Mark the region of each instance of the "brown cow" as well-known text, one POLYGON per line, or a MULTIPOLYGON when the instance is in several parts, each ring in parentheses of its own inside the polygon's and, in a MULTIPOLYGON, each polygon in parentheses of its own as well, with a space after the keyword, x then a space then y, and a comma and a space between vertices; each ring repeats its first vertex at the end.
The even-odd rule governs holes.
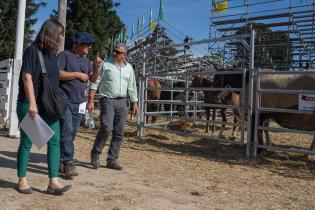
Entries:
MULTIPOLYGON (((208 88, 213 86, 213 81, 202 76, 196 76, 193 80, 191 86, 189 87, 203 87, 208 88)), ((214 104, 219 102, 212 96, 214 96, 213 91, 203 91, 204 93, 204 103, 213 104, 214 104)), ((210 116, 210 109, 214 110, 213 111, 212 120, 215 121, 216 116, 216 108, 210 107, 205 107, 206 111, 206 119, 209 120, 210 116)), ((220 109, 223 122, 226 122, 226 109, 220 109)), ((208 133, 209 129, 209 122, 207 122, 206 129, 206 133, 208 133)), ((214 132, 214 127, 215 127, 214 123, 212 123, 211 131, 214 132)))
MULTIPOLYGON (((224 91, 225 95, 219 95, 222 104, 231 105, 235 105, 240 106, 241 104, 241 98, 239 94, 229 91, 231 92, 225 92, 224 91)), ((240 123, 241 121, 241 110, 238 108, 234 108, 233 111, 234 118, 233 121, 235 123, 240 123)), ((234 124, 233 127, 231 139, 235 139, 235 135, 236 127, 234 124)), ((223 136, 223 130, 222 128, 219 134, 219 137, 223 136)))
MULTIPOLYGON (((158 100, 160 99, 161 91, 160 89, 161 87, 159 80, 154 78, 148 78, 147 83, 147 87, 149 88, 153 88, 153 90, 148 90, 147 93, 147 100, 158 100)), ((147 106, 147 112, 154 112, 159 111, 159 109, 160 105, 156 103, 148 103, 147 106)), ((151 116, 151 123, 155 123, 157 119, 157 117, 155 116, 151 116)), ((147 116, 146 118, 146 122, 147 124, 149 120, 149 116, 147 116)))
MULTIPOLYGON (((279 74, 273 75, 267 74, 261 76, 260 86, 264 89, 273 89, 304 90, 308 90, 315 91, 315 75, 313 74, 306 75, 296 74, 291 74, 287 75, 279 74)), ((311 114, 282 113, 271 112, 269 113, 261 113, 259 121, 261 124, 268 125, 269 120, 272 119, 281 126, 285 128, 311 131, 315 131, 315 113, 311 114)), ((268 93, 263 93, 260 95, 261 107, 269 108, 298 109, 299 98, 299 94, 290 94, 268 93)), ((261 145, 263 142, 261 131, 259 131, 258 136, 258 140, 261 145)), ((314 151, 315 137, 309 150, 314 151)))
MULTIPOLYGON (((261 75, 260 87, 264 89, 303 90, 315 90, 315 75, 311 74, 307 75, 295 74, 267 74, 261 75)), ((286 113, 268 112, 260 113, 259 120, 259 124, 265 126, 269 126, 269 120, 272 119, 281 126, 286 128, 313 131, 315 131, 315 114, 304 114, 286 113)), ((265 92, 260 94, 261 107, 268 108, 296 109, 298 108, 298 101, 299 95, 290 93, 282 94, 284 93, 267 93, 265 92)), ((221 81, 217 83, 222 85, 217 87, 224 87, 228 85, 233 88, 240 88, 242 83, 241 76, 234 76, 234 77, 226 75, 226 77, 221 77, 221 81)), ((259 130, 258 135, 258 140, 260 144, 263 144, 263 139, 262 130, 259 130)), ((270 144, 269 136, 268 131, 265 131, 266 138, 267 144, 270 144)), ((315 149, 315 137, 309 150, 315 149)), ((264 69, 264 71, 272 71, 274 70, 264 69)))
MULTIPOLYGON (((161 87, 159 80, 154 78, 148 78, 147 83, 147 87, 149 88, 153 88, 156 90, 148 90, 147 93, 147 100, 158 100, 160 99, 161 91, 160 89, 161 87)), ((147 110, 148 112, 159 111, 160 104, 150 103, 148 103, 147 106, 147 110)), ((133 112, 132 114, 133 107, 131 103, 129 103, 129 109, 130 121, 134 120, 133 119, 133 112)), ((156 122, 157 118, 156 116, 152 116, 151 118, 151 122, 154 123, 156 122)), ((146 119, 146 123, 148 123, 149 116, 147 116, 146 119)), ((137 88, 139 85, 139 80, 137 83, 137 88)))

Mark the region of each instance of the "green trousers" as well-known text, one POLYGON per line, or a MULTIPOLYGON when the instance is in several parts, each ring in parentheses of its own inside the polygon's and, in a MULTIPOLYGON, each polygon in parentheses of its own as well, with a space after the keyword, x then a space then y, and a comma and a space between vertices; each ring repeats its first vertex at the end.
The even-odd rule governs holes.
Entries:
MULTIPOLYGON (((48 144, 47 151, 47 159, 49 174, 49 178, 58 177, 59 168, 60 152, 60 129, 59 120, 52 122, 48 122, 43 118, 50 127, 55 133, 53 137, 48 141, 47 146, 48 144)), ((26 177, 26 172, 29 160, 30 151, 32 146, 32 142, 26 134, 25 134, 21 128, 21 134, 20 143, 17 155, 17 173, 18 177, 26 177)), ((26 114, 28 114, 29 108, 29 103, 17 103, 17 115, 20 123, 26 114)))

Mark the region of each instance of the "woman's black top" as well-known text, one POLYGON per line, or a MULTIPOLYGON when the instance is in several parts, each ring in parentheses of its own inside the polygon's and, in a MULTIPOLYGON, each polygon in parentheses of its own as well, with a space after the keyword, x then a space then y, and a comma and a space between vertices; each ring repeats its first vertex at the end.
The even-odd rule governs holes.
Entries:
MULTIPOLYGON (((19 81, 19 85, 18 102, 22 103, 25 102, 29 102, 26 95, 22 78, 22 73, 27 73, 31 74, 33 83, 34 91, 37 103, 39 105, 39 100, 42 93, 42 74, 41 67, 36 45, 33 44, 27 48, 24 53, 23 58, 19 81)), ((47 75, 51 85, 56 88, 59 88, 59 70, 57 64, 57 56, 50 53, 43 53, 43 56, 46 67, 47 75)))

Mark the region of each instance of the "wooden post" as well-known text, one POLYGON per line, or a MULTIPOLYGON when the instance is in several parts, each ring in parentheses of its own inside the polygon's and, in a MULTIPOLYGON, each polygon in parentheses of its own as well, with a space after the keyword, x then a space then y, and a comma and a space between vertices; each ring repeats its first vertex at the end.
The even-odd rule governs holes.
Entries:
MULTIPOLYGON (((64 27, 66 30, 66 20, 67 4, 67 0, 59 0, 58 9, 58 20, 64 27)), ((60 52, 64 50, 65 40, 64 38, 60 46, 59 51, 60 52)))

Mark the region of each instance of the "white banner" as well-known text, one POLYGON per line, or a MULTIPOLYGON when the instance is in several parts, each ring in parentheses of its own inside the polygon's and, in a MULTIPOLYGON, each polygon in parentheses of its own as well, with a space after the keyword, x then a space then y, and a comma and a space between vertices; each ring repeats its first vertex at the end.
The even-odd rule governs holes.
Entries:
POLYGON ((308 111, 315 110, 315 95, 313 94, 299 94, 299 110, 304 111, 308 111))

